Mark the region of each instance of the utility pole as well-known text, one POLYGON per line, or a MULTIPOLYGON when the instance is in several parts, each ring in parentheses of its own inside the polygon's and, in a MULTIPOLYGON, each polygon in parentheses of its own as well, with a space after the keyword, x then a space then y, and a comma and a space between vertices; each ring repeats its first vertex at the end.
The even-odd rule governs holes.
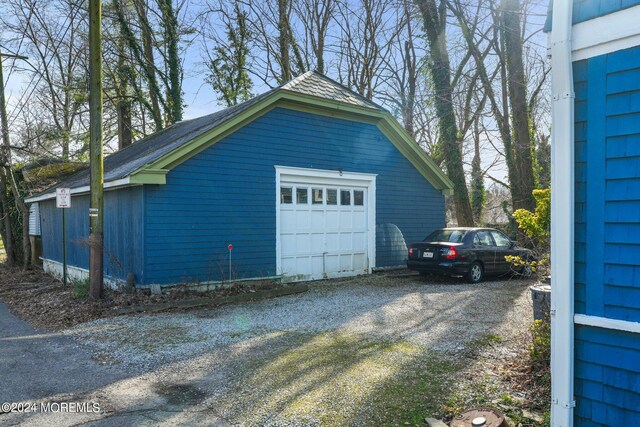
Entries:
MULTIPOLYGON (((18 190, 11 166, 11 151, 10 138, 8 126, 8 118, 6 108, 4 81, 2 62, 3 57, 9 57, 26 60, 29 58, 23 56, 10 54, 2 54, 0 51, 0 121, 2 128, 2 148, 0 148, 0 161, 2 170, 0 173, 0 180, 3 184, 1 190, 6 191, 5 185, 8 180, 16 204, 21 212, 23 221, 23 263, 26 268, 31 260, 31 250, 28 227, 29 221, 29 208, 24 202, 18 190)), ((9 265, 12 263, 13 243, 10 227, 11 227, 11 222, 6 211, 7 217, 4 222, 8 227, 6 234, 8 239, 6 248, 9 265)), ((2 193, 2 200, 6 202, 6 193, 2 193)))
POLYGON ((102 89, 102 50, 101 27, 101 0, 89 0, 89 71, 90 75, 89 90, 89 100, 90 122, 89 131, 90 153, 90 192, 91 192, 89 213, 90 217, 90 233, 89 237, 90 251, 90 287, 89 294, 91 299, 96 300, 101 298, 103 286, 103 180, 103 152, 102 129, 103 100, 102 89))

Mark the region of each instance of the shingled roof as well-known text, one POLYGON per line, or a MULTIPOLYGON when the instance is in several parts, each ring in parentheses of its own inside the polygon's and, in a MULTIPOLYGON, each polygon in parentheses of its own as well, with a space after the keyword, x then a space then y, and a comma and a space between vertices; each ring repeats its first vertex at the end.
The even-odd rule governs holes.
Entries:
MULTIPOLYGON (((211 130, 276 92, 282 90, 305 94, 372 109, 383 110, 380 106, 350 90, 337 82, 325 76, 314 71, 308 71, 287 83, 266 92, 238 105, 207 115, 193 119, 178 122, 160 131, 146 137, 125 148, 107 156, 104 160, 104 182, 119 180, 125 178, 142 167, 156 160, 186 143, 211 130)), ((89 185, 89 170, 86 169, 55 186, 57 187, 75 188, 89 185)), ((45 194, 52 191, 51 187, 40 194, 45 194)))
POLYGON ((382 107, 333 80, 315 71, 309 71, 296 78, 278 88, 279 89, 311 95, 323 98, 373 109, 384 110, 382 107))
MULTIPOLYGON (((175 151, 191 141, 216 129, 270 97, 286 93, 298 94, 349 105, 381 114, 389 114, 382 107, 333 80, 314 71, 309 71, 282 85, 235 106, 201 117, 176 123, 160 131, 146 137, 104 158, 104 179, 105 185, 126 179, 142 169, 175 151)), ((55 186, 74 189, 85 188, 89 185, 89 170, 86 169, 55 186)), ((46 199, 54 196, 54 187, 29 198, 28 202, 46 199)))

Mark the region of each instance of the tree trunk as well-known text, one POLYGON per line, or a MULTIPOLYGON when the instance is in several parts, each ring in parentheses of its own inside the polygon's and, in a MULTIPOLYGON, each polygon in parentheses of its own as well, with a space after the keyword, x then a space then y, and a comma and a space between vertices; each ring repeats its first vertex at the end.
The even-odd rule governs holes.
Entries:
POLYGON ((414 114, 416 90, 416 78, 417 80, 415 58, 413 55, 412 41, 405 41, 405 66, 407 69, 407 92, 404 99, 402 111, 404 129, 413 137, 415 136, 414 121, 414 114))
POLYGON ((4 168, 0 168, 0 213, 2 220, 2 225, 0 228, 2 238, 7 258, 7 265, 11 267, 16 264, 15 243, 12 228, 12 223, 9 211, 9 201, 7 195, 7 180, 4 172, 4 168))
POLYGON ((167 63, 169 71, 169 83, 167 104, 169 108, 169 120, 171 124, 182 120, 182 111, 183 107, 181 81, 181 67, 178 49, 178 23, 175 10, 173 9, 172 0, 162 0, 158 2, 160 3, 163 17, 163 24, 165 31, 165 41, 168 53, 167 63))
POLYGON ((502 0, 501 6, 502 12, 502 33, 505 41, 506 63, 508 78, 508 90, 513 129, 513 159, 516 172, 516 182, 511 182, 512 187, 518 187, 518 197, 513 200, 515 210, 522 208, 533 211, 535 207, 535 200, 532 194, 535 187, 532 158, 532 148, 529 127, 529 115, 523 59, 523 42, 521 37, 520 6, 519 0, 502 0))
POLYGON ((134 2, 140 22, 142 43, 143 44, 144 64, 145 74, 150 81, 149 88, 149 98, 151 105, 151 112, 156 131, 163 130, 163 121, 159 103, 159 94, 155 91, 159 90, 155 76, 155 62, 153 50, 153 43, 150 25, 147 14, 147 3, 143 0, 135 0, 134 2))
MULTIPOLYGON (((131 76, 130 69, 130 65, 126 63, 127 59, 125 46, 126 35, 121 31, 117 40, 118 60, 116 78, 117 108, 118 138, 118 149, 124 148, 132 143, 133 134, 132 136, 131 100, 129 96, 129 89, 131 76)), ((125 6, 121 2, 118 7, 122 8, 125 6)), ((121 11, 124 17, 124 10, 121 11)))
POLYGON ((506 58, 507 54, 503 37, 500 37, 501 57, 499 65, 500 69, 502 103, 503 111, 500 113, 496 104, 494 111, 496 115, 502 118, 499 123, 499 128, 504 148, 505 161, 507 168, 510 186, 511 203, 512 211, 516 200, 520 199, 519 187, 517 184, 518 178, 513 153, 513 146, 511 130, 511 124, 509 120, 508 83, 506 64, 506 58))
POLYGON ((120 98, 118 102, 117 110, 118 130, 118 149, 122 149, 132 144, 132 134, 131 129, 132 125, 131 108, 131 104, 129 100, 120 98))
POLYGON ((324 54, 325 42, 325 34, 318 34, 318 40, 316 54, 316 71, 321 74, 324 74, 325 70, 324 54))
POLYGON ((280 84, 286 83, 292 79, 292 75, 290 66, 289 49, 289 27, 288 4, 289 0, 278 0, 278 11, 279 15, 278 26, 278 36, 281 66, 280 84))
MULTIPOLYGON (((6 109, 5 97, 4 80, 2 66, 2 56, 0 53, 0 120, 2 128, 2 138, 3 142, 2 153, 0 157, 0 161, 4 166, 4 173, 3 180, 5 180, 4 188, 7 180, 8 182, 16 204, 22 214, 23 220, 23 264, 25 267, 29 265, 31 258, 31 250, 28 232, 29 214, 29 208, 25 203, 21 196, 11 167, 12 161, 10 139, 8 127, 8 121, 6 109)), ((9 206, 5 205, 6 209, 9 206)))
POLYGON ((477 119, 474 123, 474 156, 472 161, 471 180, 471 201, 474 220, 476 224, 481 224, 485 200, 485 192, 484 179, 481 166, 480 143, 480 133, 478 121, 477 119))
POLYGON ((438 144, 445 162, 448 176, 454 184, 454 199, 457 221, 459 226, 473 226, 474 221, 465 178, 461 152, 457 136, 457 128, 452 100, 452 90, 450 78, 450 63, 446 40, 446 6, 444 0, 437 6, 435 0, 416 0, 421 12, 430 47, 430 60, 429 68, 431 73, 435 95, 435 105, 440 131, 438 144))
POLYGON ((64 130, 62 134, 62 158, 64 161, 68 161, 70 152, 69 153, 70 145, 70 140, 68 131, 64 130))

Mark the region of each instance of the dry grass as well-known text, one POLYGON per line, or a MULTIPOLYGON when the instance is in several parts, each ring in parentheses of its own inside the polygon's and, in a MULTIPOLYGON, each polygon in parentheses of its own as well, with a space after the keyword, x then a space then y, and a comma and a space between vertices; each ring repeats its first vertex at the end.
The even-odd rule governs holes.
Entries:
MULTIPOLYGON (((30 323, 36 328, 50 330, 60 330, 93 320, 118 316, 117 308, 166 303, 203 296, 203 293, 188 290, 179 286, 170 292, 158 295, 151 295, 147 288, 128 293, 105 290, 101 300, 93 301, 87 298, 88 282, 69 283, 67 287, 63 287, 62 282, 45 273, 39 268, 22 269, 8 267, 4 264, 0 264, 0 302, 6 304, 14 314, 30 323)), ((207 292, 206 296, 213 299, 218 296, 226 296, 272 288, 274 284, 265 282, 252 282, 250 283, 239 283, 233 288, 207 292)))

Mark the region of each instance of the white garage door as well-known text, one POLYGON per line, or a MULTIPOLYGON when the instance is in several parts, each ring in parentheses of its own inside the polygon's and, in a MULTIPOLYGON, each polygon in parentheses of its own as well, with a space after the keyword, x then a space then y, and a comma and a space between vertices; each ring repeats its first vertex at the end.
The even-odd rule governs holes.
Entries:
POLYGON ((372 254, 375 243, 375 208, 374 193, 375 176, 362 174, 349 174, 342 172, 277 167, 277 174, 278 243, 279 273, 290 280, 311 280, 332 277, 341 277, 366 273, 373 267, 374 260, 372 254))

